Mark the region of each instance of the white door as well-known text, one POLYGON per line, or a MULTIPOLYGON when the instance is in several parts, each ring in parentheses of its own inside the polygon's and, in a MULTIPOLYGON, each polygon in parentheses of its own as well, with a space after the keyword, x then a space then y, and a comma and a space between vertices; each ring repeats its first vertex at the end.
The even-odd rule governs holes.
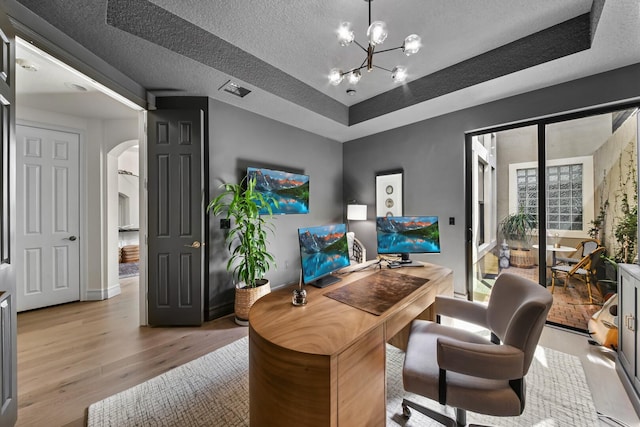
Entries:
POLYGON ((16 194, 17 209, 16 232, 16 246, 17 310, 21 311, 79 300, 80 291, 79 284, 79 135, 47 129, 17 125, 16 130, 16 159, 17 163, 16 194))

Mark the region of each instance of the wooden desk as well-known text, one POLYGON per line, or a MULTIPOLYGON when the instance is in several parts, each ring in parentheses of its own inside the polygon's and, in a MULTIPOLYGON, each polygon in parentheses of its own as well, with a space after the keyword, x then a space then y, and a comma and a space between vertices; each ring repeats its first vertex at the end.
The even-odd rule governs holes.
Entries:
POLYGON ((307 306, 297 307, 291 304, 293 286, 279 289, 263 297, 254 304, 250 312, 249 349, 250 420, 251 426, 384 426, 386 422, 385 343, 408 326, 416 317, 431 318, 430 307, 437 294, 453 295, 453 281, 451 269, 425 263, 425 267, 393 269, 398 273, 429 279, 426 283, 398 302, 379 316, 374 315, 327 297, 322 294, 373 274, 381 270, 368 270, 344 276, 342 281, 323 289, 307 287, 307 306))

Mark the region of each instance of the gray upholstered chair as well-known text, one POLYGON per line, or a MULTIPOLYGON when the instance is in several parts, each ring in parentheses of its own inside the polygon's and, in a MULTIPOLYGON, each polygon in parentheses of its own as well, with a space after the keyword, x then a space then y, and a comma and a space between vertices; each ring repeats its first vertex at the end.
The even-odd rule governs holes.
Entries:
POLYGON ((536 347, 552 303, 552 297, 549 291, 534 281, 509 273, 501 273, 495 282, 488 305, 447 297, 437 296, 435 306, 438 323, 422 320, 413 320, 403 367, 403 380, 405 390, 455 408, 456 420, 406 399, 402 403, 404 417, 410 417, 412 408, 447 426, 462 426, 466 424, 466 411, 498 416, 517 416, 523 412, 525 403, 525 377, 533 358, 536 347), (439 320, 442 315, 452 317, 484 327, 491 332, 491 340, 470 331, 440 324, 439 320))

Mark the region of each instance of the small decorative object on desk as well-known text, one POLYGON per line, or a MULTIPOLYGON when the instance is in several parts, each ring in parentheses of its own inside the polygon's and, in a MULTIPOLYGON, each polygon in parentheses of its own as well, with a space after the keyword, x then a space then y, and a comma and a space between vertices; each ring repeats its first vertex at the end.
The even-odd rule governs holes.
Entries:
POLYGON ((553 238, 553 244, 554 248, 560 248, 559 233, 554 233, 553 238))
POLYGON ((298 289, 294 289, 293 291, 292 304, 295 306, 299 306, 306 305, 307 301, 306 296, 306 290, 302 288, 303 284, 302 283, 302 272, 301 270, 298 289))

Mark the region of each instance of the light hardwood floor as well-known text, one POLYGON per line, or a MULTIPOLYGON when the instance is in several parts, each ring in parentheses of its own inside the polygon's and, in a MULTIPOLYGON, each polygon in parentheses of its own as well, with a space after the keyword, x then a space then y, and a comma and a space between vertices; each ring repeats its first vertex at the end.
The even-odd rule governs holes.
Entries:
POLYGON ((138 291, 137 278, 121 280, 122 294, 105 301, 72 303, 18 314, 18 426, 85 426, 86 409, 92 403, 133 386, 232 342, 248 334, 248 328, 235 325, 231 316, 206 323, 201 327, 150 328, 138 326, 138 291))
MULTIPOLYGON (((236 326, 230 316, 207 323, 201 327, 151 328, 138 326, 138 305, 137 278, 122 280, 122 294, 105 301, 75 303, 18 314, 18 397, 19 409, 18 426, 54 427, 59 426, 85 426, 86 408, 92 403, 135 385, 214 350, 247 335, 247 328, 236 326)), ((613 368, 614 355, 609 351, 588 345, 586 336, 547 327, 543 333, 541 344, 554 349, 577 355, 581 358, 597 410, 620 420, 629 426, 640 426, 640 422, 630 403, 613 368)), ((601 422, 603 426, 616 424, 601 422)))
POLYGON ((540 345, 574 355, 580 358, 596 409, 603 416, 600 420, 600 426, 623 426, 640 427, 640 420, 632 405, 615 369, 616 353, 601 346, 596 346, 588 344, 588 337, 583 334, 572 332, 554 327, 547 326, 543 331, 540 341, 540 345), (606 419, 611 417, 618 422, 606 419))

